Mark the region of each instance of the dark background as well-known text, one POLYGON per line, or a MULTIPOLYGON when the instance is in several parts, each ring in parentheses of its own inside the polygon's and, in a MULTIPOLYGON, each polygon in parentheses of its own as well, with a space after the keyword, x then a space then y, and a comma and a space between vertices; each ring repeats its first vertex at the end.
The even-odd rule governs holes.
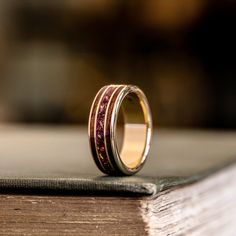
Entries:
POLYGON ((135 84, 144 90, 150 102, 154 123, 160 126, 175 127, 236 129, 236 81, 235 38, 236 6, 235 1, 231 0, 139 0, 135 1, 109 0, 62 0, 54 1, 36 0, 32 1, 28 0, 0 0, 0 122, 11 122, 63 124, 86 124, 91 103, 96 93, 101 86, 113 83, 118 84, 122 83, 135 84))

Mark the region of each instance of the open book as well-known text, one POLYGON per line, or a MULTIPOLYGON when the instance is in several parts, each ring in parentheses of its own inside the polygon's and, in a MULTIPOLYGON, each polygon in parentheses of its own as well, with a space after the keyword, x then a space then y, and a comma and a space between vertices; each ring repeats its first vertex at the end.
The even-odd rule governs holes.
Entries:
POLYGON ((90 153, 86 128, 80 127, 55 127, 1 126, 0 134, 0 235, 9 230, 13 235, 28 233, 37 235, 42 234, 59 233, 67 235, 85 235, 89 234, 120 235, 234 235, 236 231, 236 134, 232 132, 163 130, 155 131, 149 157, 143 169, 136 175, 129 177, 114 177, 106 176, 97 170, 90 153))

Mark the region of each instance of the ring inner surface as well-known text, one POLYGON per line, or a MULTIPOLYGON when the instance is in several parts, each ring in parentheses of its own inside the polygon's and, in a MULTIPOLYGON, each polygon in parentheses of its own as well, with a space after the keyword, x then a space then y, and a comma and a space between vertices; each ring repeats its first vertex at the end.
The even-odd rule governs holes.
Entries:
POLYGON ((116 139, 118 151, 120 155, 121 160, 127 167, 132 169, 138 167, 142 161, 144 151, 146 146, 147 132, 148 127, 145 117, 144 106, 141 104, 140 99, 136 93, 131 93, 126 96, 122 102, 119 112, 117 121, 116 132, 116 139))

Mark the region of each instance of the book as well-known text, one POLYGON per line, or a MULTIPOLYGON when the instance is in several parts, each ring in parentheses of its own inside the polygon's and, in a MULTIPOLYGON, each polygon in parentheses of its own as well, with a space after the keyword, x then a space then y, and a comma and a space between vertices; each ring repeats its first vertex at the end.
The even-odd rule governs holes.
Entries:
POLYGON ((79 127, 11 126, 0 126, 0 235, 124 235, 233 235, 236 231, 236 200, 236 132, 189 130, 155 130, 150 154, 144 167, 137 175, 126 177, 105 176, 96 168, 90 153, 86 128, 79 127))

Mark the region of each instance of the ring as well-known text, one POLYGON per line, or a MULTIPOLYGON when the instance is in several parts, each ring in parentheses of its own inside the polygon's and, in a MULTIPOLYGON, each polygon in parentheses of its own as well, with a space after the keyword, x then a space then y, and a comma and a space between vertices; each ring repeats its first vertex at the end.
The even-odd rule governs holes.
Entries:
POLYGON ((150 147, 152 132, 152 122, 151 113, 146 96, 137 86, 131 85, 108 85, 100 89, 95 98, 91 107, 89 119, 88 130, 90 144, 93 158, 97 166, 103 173, 111 175, 132 175, 139 171, 143 166, 146 160, 150 147))

